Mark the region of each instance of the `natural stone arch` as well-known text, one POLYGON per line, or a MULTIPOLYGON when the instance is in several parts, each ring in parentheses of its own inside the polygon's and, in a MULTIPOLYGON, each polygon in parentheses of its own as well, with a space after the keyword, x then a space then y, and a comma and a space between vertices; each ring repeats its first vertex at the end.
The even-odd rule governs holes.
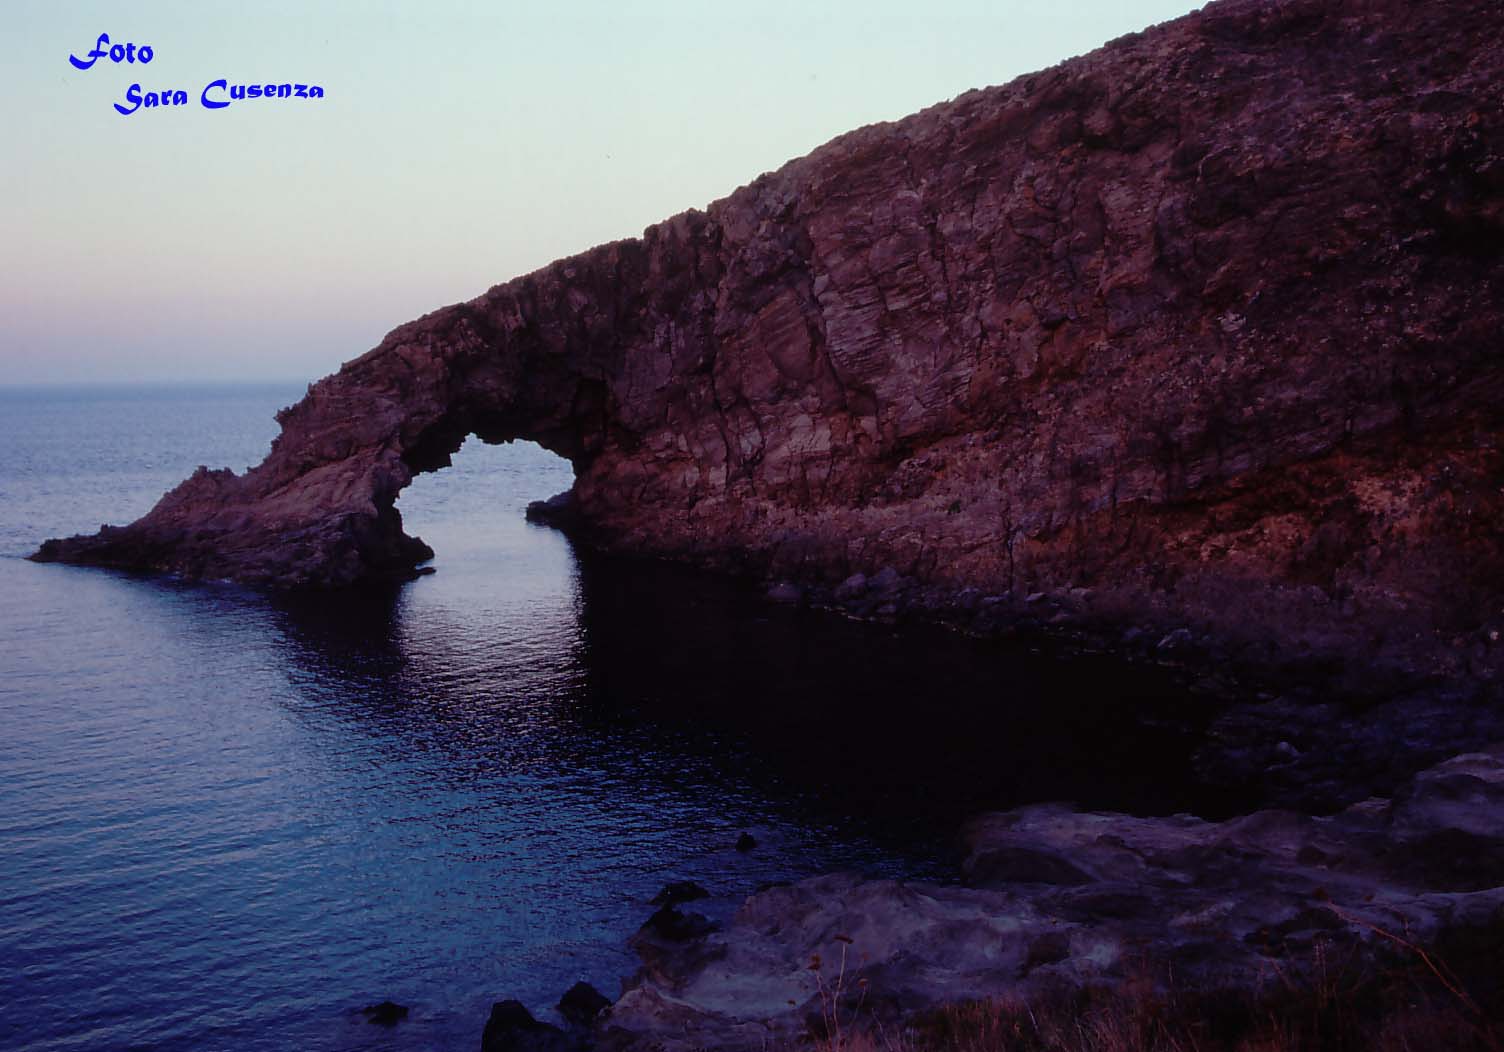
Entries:
POLYGON ((1196 627, 1270 654, 1334 654, 1494 675, 1504 579, 1500 332, 1504 325, 1504 231, 1496 172, 1504 152, 1504 86, 1491 5, 1478 0, 1405 7, 1405 38, 1389 31, 1400 4, 1232 0, 1031 77, 846 135, 711 205, 553 265, 400 328, 282 414, 283 432, 265 463, 242 476, 202 470, 132 526, 44 545, 38 557, 288 585, 334 586, 407 573, 428 551, 404 535, 392 501, 416 471, 438 467, 465 436, 531 439, 573 462, 578 518, 599 544, 792 578, 826 591, 852 573, 883 577, 885 593, 868 606, 959 609, 984 628, 1006 615, 1089 621, 1196 627), (1353 61, 1309 61, 1340 44, 1354 48, 1353 61))

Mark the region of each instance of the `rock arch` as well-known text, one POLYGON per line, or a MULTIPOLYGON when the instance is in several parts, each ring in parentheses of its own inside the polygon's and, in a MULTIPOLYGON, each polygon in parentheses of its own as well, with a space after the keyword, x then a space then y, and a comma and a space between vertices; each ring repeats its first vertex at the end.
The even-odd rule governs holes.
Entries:
POLYGON ((131 526, 45 544, 36 557, 286 585, 334 586, 410 572, 429 550, 404 534, 392 501, 416 472, 443 465, 465 435, 530 439, 574 462, 578 519, 602 545, 791 577, 826 589, 853 573, 884 578, 881 596, 854 578, 844 595, 877 610, 905 605, 1037 614, 1044 595, 1052 617, 1196 626, 1249 643, 1258 655, 1317 653, 1414 658, 1429 669, 1495 674, 1504 570, 1499 332, 1504 329, 1504 60, 1489 0, 1437 3, 1228 0, 1044 72, 844 136, 713 204, 548 267, 401 327, 280 415, 283 431, 265 462, 245 475, 201 470, 131 526))

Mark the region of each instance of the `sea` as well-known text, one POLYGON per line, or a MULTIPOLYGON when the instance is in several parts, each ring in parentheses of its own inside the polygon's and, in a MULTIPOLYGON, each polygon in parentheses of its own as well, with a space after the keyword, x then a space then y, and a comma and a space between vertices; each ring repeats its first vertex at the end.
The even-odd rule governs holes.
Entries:
POLYGON ((476 1049, 492 1002, 516 998, 547 1020, 564 990, 583 979, 614 998, 637 966, 628 941, 665 883, 692 879, 712 893, 696 907, 722 922, 757 888, 836 870, 903 879, 955 880, 958 826, 974 812, 1052 800, 1143 814, 1228 811, 1237 805, 1197 781, 1191 756, 1205 720, 1170 672, 1016 641, 977 640, 935 628, 858 623, 826 612, 769 602, 757 587, 657 563, 599 555, 523 518, 525 504, 568 488, 571 464, 533 445, 467 443, 447 469, 419 477, 398 502, 408 530, 435 548, 434 573, 391 588, 309 596, 25 561, 43 540, 133 520, 199 464, 241 470, 262 460, 277 429, 272 414, 301 397, 302 384, 216 387, 61 387, 0 390, 0 1050, 169 1050, 476 1049), (369 1023, 359 1009, 388 999, 410 1009, 392 1028, 369 1023))

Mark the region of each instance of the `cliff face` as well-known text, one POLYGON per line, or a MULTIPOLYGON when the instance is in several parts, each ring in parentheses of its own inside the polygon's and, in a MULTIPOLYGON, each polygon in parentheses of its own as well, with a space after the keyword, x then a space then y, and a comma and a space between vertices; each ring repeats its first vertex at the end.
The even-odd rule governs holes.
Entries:
POLYGON ((844 136, 711 205, 553 265, 401 327, 281 414, 282 433, 265 462, 245 475, 200 470, 134 525, 44 545, 36 557, 291 585, 333 586, 408 571, 431 552, 404 534, 392 502, 415 473, 443 466, 465 438, 534 440, 575 463, 574 512, 599 544, 825 584, 890 567, 932 604, 988 596, 1003 609, 1044 592, 1068 615, 1188 624, 1287 653, 1413 653, 1429 669, 1494 674, 1504 622, 1504 456, 1499 449, 1504 380, 1504 45, 1493 0, 1223 0, 1198 13, 1035 75, 844 136))

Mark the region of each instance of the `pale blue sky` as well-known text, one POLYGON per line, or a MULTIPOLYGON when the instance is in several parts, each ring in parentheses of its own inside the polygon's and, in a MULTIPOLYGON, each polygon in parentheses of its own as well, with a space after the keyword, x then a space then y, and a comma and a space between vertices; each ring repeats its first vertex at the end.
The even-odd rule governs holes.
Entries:
POLYGON ((1199 6, 1187 0, 1080 0, 1074 3, 958 0, 722 4, 709 0, 367 3, 299 2, 111 4, 25 0, 6 4, 0 241, 0 383, 318 377, 373 346, 396 324, 598 243, 639 233, 652 222, 711 201, 852 127, 902 116, 972 88, 1003 82, 1199 6), (320 83, 324 100, 247 100, 213 112, 197 102, 205 84, 217 78, 320 83), (155 48, 151 64, 72 67, 101 33, 155 48), (120 116, 113 107, 138 80, 142 90, 183 88, 191 105, 120 116))

